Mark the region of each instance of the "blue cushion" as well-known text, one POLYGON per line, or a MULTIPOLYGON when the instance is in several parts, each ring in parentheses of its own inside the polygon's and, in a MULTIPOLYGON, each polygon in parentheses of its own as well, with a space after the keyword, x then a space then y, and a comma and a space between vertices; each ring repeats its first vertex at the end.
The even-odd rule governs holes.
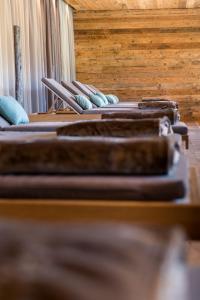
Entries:
POLYGON ((92 94, 91 93, 90 98, 91 102, 97 106, 98 107, 104 107, 105 105, 105 104, 103 100, 103 99, 95 94, 96 95, 92 94))
POLYGON ((74 96, 77 103, 77 104, 81 105, 80 106, 83 110, 92 109, 92 104, 85 96, 81 95, 76 95, 74 96))
POLYGON ((9 123, 14 125, 23 124, 29 123, 29 119, 27 114, 21 105, 17 101, 17 100, 10 96, 0 96, 0 115, 4 117, 9 123))
POLYGON ((107 101, 108 99, 109 104, 117 104, 119 101, 118 97, 114 95, 110 94, 108 95, 106 95, 107 101))
POLYGON ((109 103, 106 97, 103 93, 99 92, 97 92, 96 95, 100 97, 100 99, 101 97, 104 102, 106 106, 107 105, 109 104, 109 103))

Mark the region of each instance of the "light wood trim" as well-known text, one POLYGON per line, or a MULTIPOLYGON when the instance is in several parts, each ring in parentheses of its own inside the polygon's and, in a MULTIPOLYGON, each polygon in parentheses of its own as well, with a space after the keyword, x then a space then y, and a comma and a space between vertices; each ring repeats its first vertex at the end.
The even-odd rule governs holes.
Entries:
POLYGON ((39 200, 27 199, 23 200, 3 199, 0 202, 0 217, 28 220, 51 221, 57 222, 63 221, 68 222, 81 221, 85 222, 98 221, 116 221, 141 224, 151 224, 168 226, 181 225, 192 239, 200 239, 200 217, 200 207, 199 205, 151 202, 151 203, 146 202, 108 201, 93 201, 55 200, 39 200))
POLYGON ((166 0, 168 1, 159 0, 155 1, 155 0, 142 1, 124 0, 103 0, 99 1, 89 0, 64 0, 64 1, 75 9, 78 10, 116 10, 137 9, 145 10, 148 9, 169 9, 174 8, 172 9, 183 8, 181 9, 190 8, 195 8, 200 7, 200 3, 199 1, 189 0, 184 0, 186 1, 180 0, 166 0))
POLYGON ((86 120, 101 119, 101 115, 99 114, 88 114, 79 115, 72 112, 68 113, 37 113, 29 115, 29 118, 30 122, 62 122, 73 121, 86 120))

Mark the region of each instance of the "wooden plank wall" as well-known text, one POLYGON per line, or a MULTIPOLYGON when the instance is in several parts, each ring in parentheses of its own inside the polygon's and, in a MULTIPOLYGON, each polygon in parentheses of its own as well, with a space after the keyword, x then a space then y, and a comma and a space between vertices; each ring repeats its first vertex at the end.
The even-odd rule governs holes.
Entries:
POLYGON ((106 93, 112 93, 117 95, 123 100, 137 100, 142 97, 164 95, 177 99, 180 103, 183 120, 193 121, 199 119, 200 115, 200 9, 168 9, 164 10, 141 10, 107 11, 74 11, 75 42, 77 79, 84 82, 93 84, 106 93))

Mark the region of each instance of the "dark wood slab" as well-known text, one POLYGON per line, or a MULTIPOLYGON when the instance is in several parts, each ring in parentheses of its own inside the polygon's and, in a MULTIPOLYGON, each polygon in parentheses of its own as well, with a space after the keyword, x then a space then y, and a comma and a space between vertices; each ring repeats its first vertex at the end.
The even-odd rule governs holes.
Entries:
POLYGON ((64 136, 95 136, 126 137, 135 137, 139 136, 160 135, 164 132, 170 133, 170 121, 166 117, 162 119, 141 119, 136 120, 126 119, 112 119, 92 120, 75 122, 66 125, 57 129, 57 135, 64 136))
MULTIPOLYGON (((13 222, 4 220, 0 222, 0 234, 1 238, 0 249, 0 294, 3 299, 10 300, 27 299, 64 300, 68 299, 75 300, 108 300, 112 299, 121 300, 133 300, 133 295, 137 295, 137 300, 161 300, 158 294, 173 294, 178 295, 185 284, 184 277, 184 263, 183 259, 184 239, 182 232, 177 230, 160 230, 156 228, 149 229, 122 224, 112 223, 74 224, 62 225, 22 222, 13 222), (175 279, 179 283, 174 290, 172 283, 175 279), (183 269, 178 274, 174 271, 179 267, 183 269), (171 274, 176 274, 176 278, 172 278, 171 274)), ((164 298, 168 300, 174 300, 175 298, 164 298)))
POLYGON ((142 101, 146 102, 151 101, 149 102, 156 101, 166 101, 171 102, 171 101, 176 103, 178 108, 178 104, 177 101, 168 97, 158 96, 160 97, 142 97, 142 101))
POLYGON ((121 119, 119 118, 128 119, 140 119, 159 118, 168 117, 172 125, 173 124, 179 119, 179 115, 178 111, 170 108, 166 109, 154 110, 143 110, 139 109, 134 111, 126 112, 109 112, 102 114, 102 119, 121 119))
POLYGON ((154 108, 163 109, 171 108, 173 109, 177 109, 177 105, 176 102, 172 101, 145 101, 147 102, 143 101, 138 103, 138 108, 141 109, 153 109, 151 108, 156 109, 154 108))
POLYGON ((173 165, 176 152, 176 141, 166 137, 158 137, 125 138, 99 138, 95 137, 83 138, 70 137, 72 138, 45 139, 33 140, 28 142, 19 140, 17 141, 0 141, 0 174, 108 174, 144 174, 148 175, 157 174, 167 174, 173 165))

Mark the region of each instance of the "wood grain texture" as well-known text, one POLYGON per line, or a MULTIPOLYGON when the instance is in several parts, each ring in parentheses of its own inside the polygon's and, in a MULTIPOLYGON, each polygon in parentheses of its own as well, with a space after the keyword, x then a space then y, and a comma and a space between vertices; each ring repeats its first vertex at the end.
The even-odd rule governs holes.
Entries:
POLYGON ((143 97, 152 96, 167 96, 176 100, 180 103, 182 119, 189 121, 199 120, 200 113, 200 9, 168 9, 164 10, 159 10, 87 11, 78 11, 74 13, 75 41, 77 80, 94 85, 104 92, 115 94, 122 100, 139 100, 143 97))
POLYGON ((96 0, 98 1, 90 0, 65 0, 65 2, 73 7, 74 9, 79 10, 113 10, 134 9, 153 9, 174 8, 193 8, 200 7, 200 1, 198 0, 141 0, 116 0, 96 0))
MULTIPOLYGON (((0 238, 1 242, 0 255, 0 291, 1 299, 11 300, 27 299, 64 300, 69 299, 94 300, 108 300, 112 299, 119 300, 133 300, 133 295, 137 295, 137 300, 160 300, 165 298, 156 296, 169 293, 175 295, 180 295, 180 291, 185 289, 185 263, 183 259, 184 249, 183 235, 181 231, 173 230, 158 230, 158 228, 152 228, 148 230, 144 228, 121 224, 76 224, 72 225, 64 224, 59 226, 54 224, 32 224, 28 222, 18 222, 0 221, 0 238), (174 281, 178 281, 178 285, 174 285, 174 281), (178 274, 175 269, 180 269, 178 274)), ((170 300, 179 299, 176 297, 170 297, 170 300)))

